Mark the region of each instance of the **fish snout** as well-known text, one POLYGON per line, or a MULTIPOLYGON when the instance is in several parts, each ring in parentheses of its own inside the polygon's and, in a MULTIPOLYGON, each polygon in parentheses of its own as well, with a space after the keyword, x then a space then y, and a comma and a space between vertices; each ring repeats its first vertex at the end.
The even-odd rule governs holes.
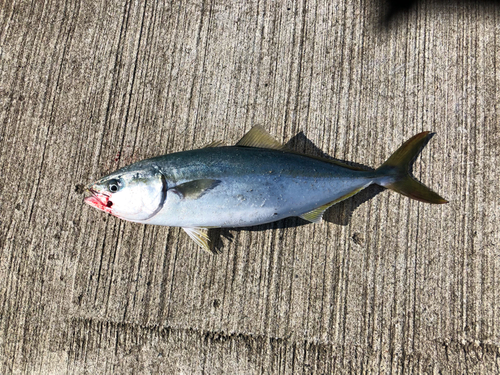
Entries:
POLYGON ((90 195, 84 198, 84 202, 88 204, 93 207, 108 213, 111 213, 111 208, 113 203, 110 200, 110 196, 98 190, 98 188, 92 184, 85 187, 85 192, 90 195))

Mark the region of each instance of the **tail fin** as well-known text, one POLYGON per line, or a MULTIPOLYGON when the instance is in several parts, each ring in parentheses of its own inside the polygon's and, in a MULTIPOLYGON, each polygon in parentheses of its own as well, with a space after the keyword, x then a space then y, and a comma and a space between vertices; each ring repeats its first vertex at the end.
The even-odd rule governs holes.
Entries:
POLYGON ((423 132, 414 136, 405 142, 399 149, 394 152, 384 164, 375 171, 382 175, 391 177, 387 183, 381 183, 381 185, 409 197, 423 202, 439 204, 447 203, 448 201, 444 199, 424 185, 413 178, 410 174, 409 170, 413 161, 420 152, 432 135, 430 132, 423 132))

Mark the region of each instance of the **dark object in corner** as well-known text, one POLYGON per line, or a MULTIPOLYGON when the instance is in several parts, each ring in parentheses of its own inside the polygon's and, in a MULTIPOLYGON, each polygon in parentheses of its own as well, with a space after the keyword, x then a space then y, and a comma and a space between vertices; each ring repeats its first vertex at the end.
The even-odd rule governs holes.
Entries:
POLYGON ((477 4, 481 6, 494 5, 500 5, 500 0, 381 0, 380 4, 382 8, 386 9, 383 22, 387 25, 398 17, 418 7, 419 3, 424 3, 429 5, 448 6, 454 6, 468 4, 477 4))

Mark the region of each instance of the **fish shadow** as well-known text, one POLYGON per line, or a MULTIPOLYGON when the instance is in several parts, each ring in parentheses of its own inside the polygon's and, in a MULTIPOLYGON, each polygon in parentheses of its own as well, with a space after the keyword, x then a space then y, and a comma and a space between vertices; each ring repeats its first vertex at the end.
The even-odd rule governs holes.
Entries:
MULTIPOLYGON (((218 228, 210 229, 208 234, 213 248, 213 253, 221 253, 224 246, 223 238, 230 242, 234 241, 234 232, 238 233, 242 231, 258 232, 267 230, 291 228, 307 225, 312 223, 299 217, 290 217, 275 222, 249 227, 227 228, 218 228)), ((349 223, 355 210, 361 205, 374 197, 386 189, 383 187, 374 184, 355 195, 330 207, 323 215, 324 221, 338 225, 347 226, 349 223)), ((364 169, 373 171, 375 169, 359 163, 337 159, 330 156, 325 153, 312 142, 301 132, 288 141, 285 145, 291 151, 313 156, 320 157, 364 169)))

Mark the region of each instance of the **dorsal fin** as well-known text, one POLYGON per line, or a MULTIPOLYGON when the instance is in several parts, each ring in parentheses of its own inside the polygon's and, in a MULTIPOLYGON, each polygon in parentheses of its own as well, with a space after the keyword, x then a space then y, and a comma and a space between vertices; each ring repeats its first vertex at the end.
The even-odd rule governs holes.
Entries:
POLYGON ((292 150, 287 146, 280 143, 276 140, 262 127, 260 125, 256 125, 241 138, 236 144, 236 146, 241 146, 271 149, 285 151, 287 152, 305 156, 311 158, 338 165, 349 169, 361 171, 366 171, 371 169, 350 165, 336 160, 328 159, 323 157, 311 155, 292 150))
POLYGON ((219 140, 218 141, 214 141, 202 147, 203 148, 212 148, 221 146, 225 143, 223 141, 219 140))
POLYGON ((339 165, 339 166, 353 170, 360 171, 368 171, 372 170, 372 169, 365 167, 351 165, 337 160, 329 159, 324 157, 306 154, 305 153, 290 151, 290 152, 302 155, 311 158, 322 161, 327 162, 331 164, 339 165))
POLYGON ((279 150, 283 150, 286 148, 271 136, 263 127, 258 125, 253 127, 236 143, 236 146, 241 146, 263 148, 279 150))

